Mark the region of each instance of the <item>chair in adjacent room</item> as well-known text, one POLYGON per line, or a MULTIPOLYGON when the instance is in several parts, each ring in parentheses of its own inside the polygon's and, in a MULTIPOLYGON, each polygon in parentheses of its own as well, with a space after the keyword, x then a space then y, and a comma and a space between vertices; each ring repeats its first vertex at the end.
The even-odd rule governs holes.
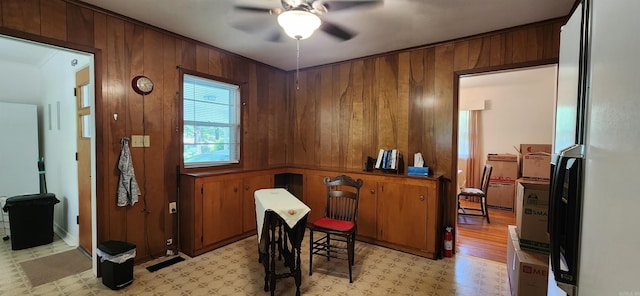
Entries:
POLYGON ((352 268, 354 261, 355 240, 357 228, 357 218, 359 195, 360 189, 364 183, 361 179, 355 180, 343 174, 332 179, 327 177, 323 180, 327 190, 325 212, 324 217, 318 219, 314 221, 309 225, 310 237, 310 250, 309 275, 312 275, 313 263, 313 255, 319 255, 325 257, 328 261, 332 258, 348 260, 349 278, 350 283, 352 283, 352 268), (321 233, 321 237, 315 241, 314 238, 314 233, 321 233))
POLYGON ((492 170, 492 166, 488 164, 485 164, 483 171, 480 188, 463 188, 457 196, 458 211, 458 215, 480 216, 485 217, 488 223, 490 223, 489 215, 487 207, 487 193, 489 185, 489 181, 491 176, 492 170), (475 198, 479 199, 480 207, 476 208, 463 207, 460 202, 461 198, 466 198, 468 197, 475 198))

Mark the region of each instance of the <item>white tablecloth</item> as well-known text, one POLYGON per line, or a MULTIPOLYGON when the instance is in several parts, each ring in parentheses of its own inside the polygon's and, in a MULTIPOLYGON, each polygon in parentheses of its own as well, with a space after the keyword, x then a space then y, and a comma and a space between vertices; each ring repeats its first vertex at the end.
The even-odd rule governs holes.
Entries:
POLYGON ((266 211, 271 210, 281 217, 287 224, 292 229, 300 219, 310 212, 310 208, 286 190, 281 188, 277 188, 275 189, 262 189, 255 191, 254 195, 256 207, 257 230, 258 236, 258 241, 260 241, 263 225, 265 213, 266 211))

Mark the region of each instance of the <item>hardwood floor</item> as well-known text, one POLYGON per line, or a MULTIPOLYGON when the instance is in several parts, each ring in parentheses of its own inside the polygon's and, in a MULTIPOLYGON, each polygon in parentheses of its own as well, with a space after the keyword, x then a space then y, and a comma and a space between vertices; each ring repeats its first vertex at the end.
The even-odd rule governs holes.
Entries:
MULTIPOLYGON (((499 262, 506 263, 507 233, 507 226, 516 224, 515 212, 489 208, 489 215, 491 223, 487 223, 484 217, 458 215, 456 231, 456 253, 469 255, 499 262)), ((462 206, 477 207, 477 203, 469 202, 467 206, 464 201, 462 206)))

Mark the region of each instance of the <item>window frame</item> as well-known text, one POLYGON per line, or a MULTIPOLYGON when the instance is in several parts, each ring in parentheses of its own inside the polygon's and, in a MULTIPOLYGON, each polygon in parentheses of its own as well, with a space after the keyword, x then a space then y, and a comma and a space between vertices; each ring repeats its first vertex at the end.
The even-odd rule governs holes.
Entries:
POLYGON ((179 145, 179 157, 181 172, 187 171, 192 172, 216 170, 238 168, 242 168, 243 161, 243 121, 244 113, 243 109, 244 103, 243 97, 246 90, 246 83, 240 82, 225 78, 196 71, 185 69, 179 67, 179 93, 177 94, 178 100, 178 126, 180 140, 179 145), (211 163, 203 165, 197 165, 193 166, 185 165, 184 152, 184 96, 184 81, 185 75, 188 75, 217 82, 234 85, 238 87, 238 123, 239 127, 238 132, 238 162, 220 162, 216 164, 211 163))

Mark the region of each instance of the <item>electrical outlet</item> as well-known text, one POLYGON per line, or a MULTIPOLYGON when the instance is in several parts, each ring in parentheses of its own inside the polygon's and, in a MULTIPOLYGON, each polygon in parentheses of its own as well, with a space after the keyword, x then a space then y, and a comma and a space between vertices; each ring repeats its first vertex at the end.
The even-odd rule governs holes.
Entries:
POLYGON ((177 207, 176 202, 170 202, 169 205, 169 213, 172 214, 176 213, 177 211, 177 207))
POLYGON ((169 238, 168 240, 167 238, 166 244, 168 245, 172 245, 173 242, 171 238, 169 238))

